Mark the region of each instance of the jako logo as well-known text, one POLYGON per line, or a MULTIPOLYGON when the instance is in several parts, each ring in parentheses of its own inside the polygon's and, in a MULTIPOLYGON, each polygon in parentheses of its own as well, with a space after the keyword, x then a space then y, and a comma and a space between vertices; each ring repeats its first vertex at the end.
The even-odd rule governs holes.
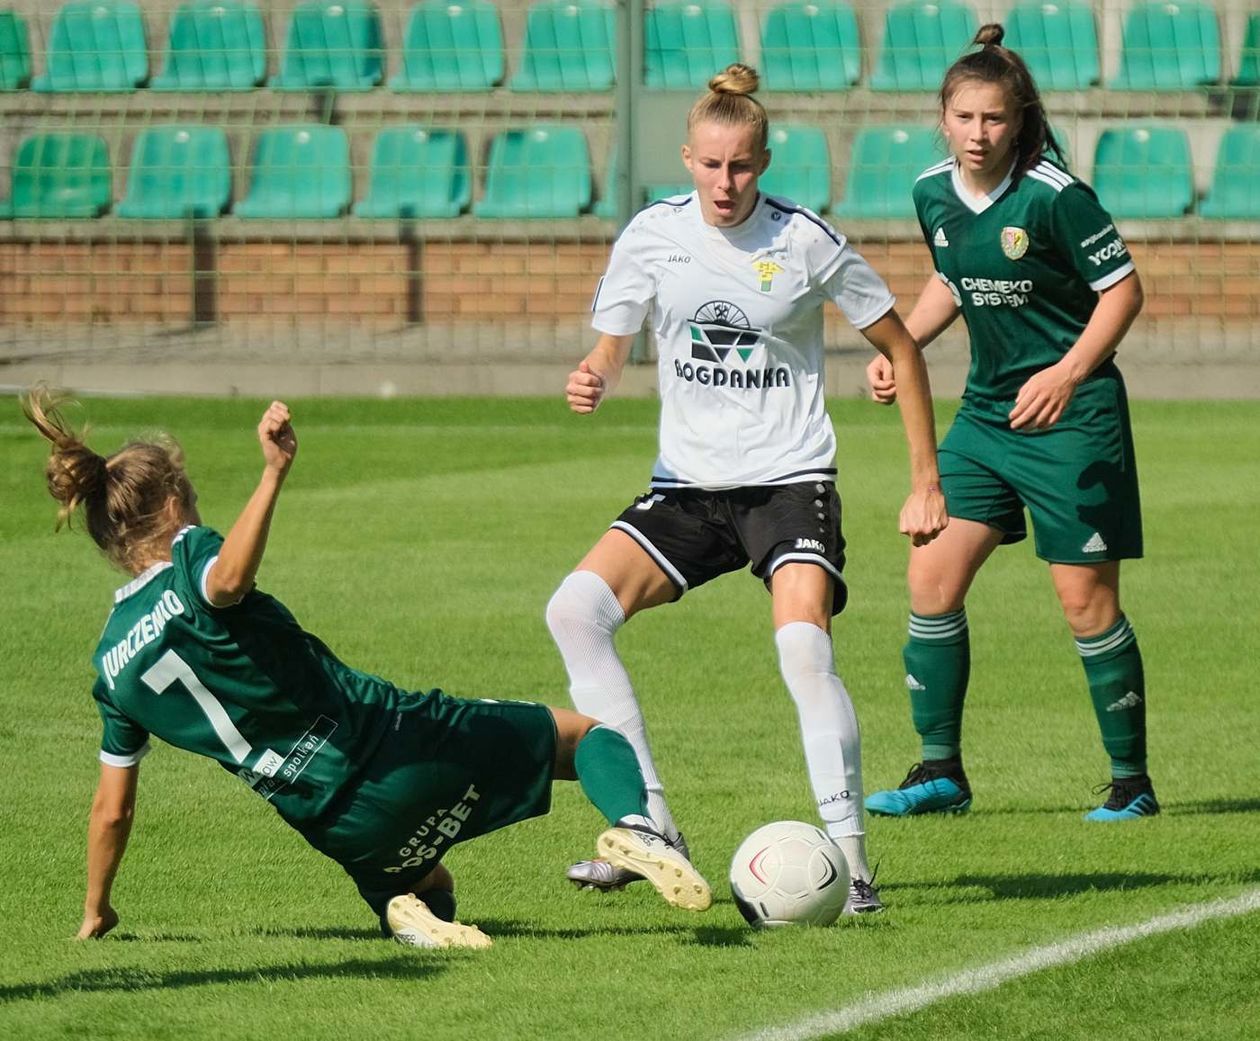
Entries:
POLYGON ((810 549, 821 553, 825 551, 825 546, 821 541, 813 539, 803 538, 796 538, 795 545, 795 549, 810 549))

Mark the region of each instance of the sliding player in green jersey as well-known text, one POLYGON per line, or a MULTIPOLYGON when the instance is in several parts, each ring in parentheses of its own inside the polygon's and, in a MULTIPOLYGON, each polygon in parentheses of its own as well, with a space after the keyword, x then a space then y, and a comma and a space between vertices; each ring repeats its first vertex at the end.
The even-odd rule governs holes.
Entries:
MULTIPOLYGON (((1159 812, 1146 764, 1145 690, 1141 655, 1132 629, 1120 606, 1120 560, 1143 555, 1139 493, 1124 384, 1112 356, 1143 304, 1142 288, 1124 240, 1090 188, 1065 171, 1033 79, 1019 55, 1001 46, 1002 26, 986 25, 975 37, 981 49, 958 60, 947 72, 940 92, 942 129, 952 157, 924 171, 913 188, 916 211, 936 269, 906 323, 922 348, 962 314, 969 330, 971 363, 961 409, 940 450, 940 474, 952 523, 935 541, 912 549, 908 573, 912 611, 904 657, 913 721, 922 741, 922 757, 897 790, 873 793, 865 803, 870 812, 894 816, 966 810, 973 798, 961 758, 961 723, 971 661, 964 599, 979 568, 997 547, 1026 537, 1024 509, 1031 515, 1037 555, 1050 564, 1051 577, 1081 658, 1112 774, 1109 798, 1086 817, 1106 821, 1134 819, 1159 812)), ((890 404, 897 393, 890 366, 879 357, 867 367, 875 400, 890 404)))
POLYGON ((98 675, 93 694, 104 724, 100 777, 89 820, 87 894, 79 938, 104 936, 119 922, 110 897, 134 817, 139 764, 151 736, 215 760, 270 803, 310 844, 342 865, 393 937, 416 946, 486 947, 491 941, 481 930, 454 921, 453 879, 440 860, 453 844, 548 811, 552 779, 576 779, 611 825, 598 839, 597 855, 649 878, 669 904, 695 911, 710 906, 710 888, 694 867, 657 832, 647 815, 646 787, 632 747, 622 734, 578 713, 534 703, 459 699, 435 691, 415 693, 344 665, 279 602, 254 586, 277 500, 298 448, 288 408, 278 401, 267 408, 257 429, 265 466, 257 487, 226 537, 202 525, 180 450, 172 440, 132 442, 107 458, 89 449, 58 412, 55 399, 41 388, 23 400, 26 415, 53 447, 47 468, 48 489, 61 506, 61 522, 82 508, 88 532, 110 561, 131 577, 119 590, 93 658, 98 675))

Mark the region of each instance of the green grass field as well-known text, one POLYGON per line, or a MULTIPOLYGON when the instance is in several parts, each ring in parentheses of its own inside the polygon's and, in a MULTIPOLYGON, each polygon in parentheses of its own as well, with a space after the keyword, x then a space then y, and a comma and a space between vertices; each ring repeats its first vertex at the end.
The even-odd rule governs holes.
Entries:
MULTIPOLYGON (((748 574, 732 575, 633 621, 618 642, 641 696, 673 807, 718 898, 702 917, 670 911, 642 886, 608 897, 571 890, 562 869, 590 851, 602 822, 573 786, 558 785, 553 814, 457 848, 446 860, 459 881, 460 915, 495 938, 490 952, 416 952, 377 939, 374 921, 339 868, 312 851, 260 800, 215 765, 161 746, 143 763, 136 830, 114 894, 122 925, 104 942, 73 943, 81 911, 84 834, 99 735, 87 661, 119 579, 82 534, 52 533, 55 507, 42 488, 43 445, 10 404, 0 418, 0 760, 5 788, 0 803, 0 1038, 556 1039, 832 1036, 792 1025, 966 972, 1097 929, 1138 924, 1181 908, 1255 892, 1260 884, 1257 661, 1257 405, 1138 403, 1134 409, 1146 517, 1147 559, 1126 566, 1125 603, 1143 646, 1149 685, 1151 761, 1164 815, 1125 826, 1088 825, 1080 819, 1107 773, 1078 660, 1043 568, 1027 543, 999 552, 982 574, 969 602, 974 658, 966 740, 976 806, 962 819, 867 822, 888 913, 826 929, 756 933, 744 926, 724 884, 729 856, 746 832, 767 820, 813 815, 792 705, 777 675, 767 595, 748 574)), ((260 581, 350 663, 416 688, 567 704, 564 673, 542 618, 552 589, 648 477, 657 419, 652 402, 612 401, 593 418, 571 417, 559 401, 292 401, 301 449, 281 503, 260 581)), ((899 1015, 882 1013, 845 1038, 1253 1041, 1259 1028, 1260 914, 1248 913, 1164 933, 899 1015)), ((904 547, 895 520, 907 477, 896 413, 846 400, 836 404, 852 605, 836 626, 837 661, 862 718, 867 788, 897 783, 916 755, 898 655, 905 631, 904 547)), ((87 401, 98 451, 162 426, 183 440, 206 522, 227 529, 260 469, 254 433, 258 401, 87 401)))

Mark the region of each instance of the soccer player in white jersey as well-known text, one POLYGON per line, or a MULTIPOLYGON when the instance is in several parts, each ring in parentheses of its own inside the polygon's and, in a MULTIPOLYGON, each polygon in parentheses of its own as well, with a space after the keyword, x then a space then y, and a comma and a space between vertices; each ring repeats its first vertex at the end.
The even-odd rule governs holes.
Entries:
MULTIPOLYGON (((848 910, 861 913, 882 908, 865 851, 858 725, 852 704, 835 668, 830 625, 847 600, 832 424, 823 405, 823 304, 830 299, 873 345, 890 358, 902 386, 902 413, 911 452, 911 489, 899 525, 916 545, 933 539, 948 523, 938 482, 931 402, 923 360, 896 313, 886 284, 834 229, 800 205, 760 193, 757 180, 769 164, 767 113, 751 95, 759 84, 755 70, 736 63, 714 78, 690 111, 682 156, 696 190, 651 205, 637 215, 619 237, 592 306, 599 341, 569 378, 565 393, 574 412, 591 413, 616 386, 636 334, 650 315, 659 355, 660 442, 649 490, 624 511, 559 587, 547 607, 547 621, 567 667, 575 707, 620 729, 633 743, 648 785, 650 815, 671 841, 686 849, 666 802, 634 690, 612 642, 617 629, 636 612, 679 599, 689 588, 748 565, 770 590, 780 670, 797 708, 813 795, 828 832, 846 855, 852 880, 848 910)), ((568 877, 581 886, 615 890, 636 879, 635 873, 597 859, 572 865, 568 877)))
MULTIPOLYGON (((961 724, 971 662, 964 599, 977 571, 998 546, 1026 538, 1025 508, 1031 516, 1037 555, 1045 561, 1081 659, 1111 771, 1110 795, 1085 816, 1094 821, 1131 821, 1159 812, 1146 761, 1146 695, 1141 654, 1119 599, 1120 561, 1142 556, 1141 512, 1125 388, 1113 354, 1143 304, 1142 289, 1126 244, 1089 186, 1067 173, 1032 78, 1019 55, 1002 46, 1003 27, 991 23, 977 33, 979 47, 949 68, 940 91, 941 126, 953 157, 924 171, 913 188, 916 210, 935 268, 906 324, 924 347, 962 314, 969 330, 972 362, 961 408, 941 447, 939 463, 952 524, 934 544, 911 550, 909 640, 903 653, 913 721, 922 741, 922 758, 897 789, 872 793, 866 809, 891 816, 965 811, 973 799, 961 755, 961 724)), ((867 367, 876 401, 894 401, 899 384, 882 358, 867 367)))
POLYGON ((95 543, 130 579, 117 592, 93 660, 99 675, 92 692, 103 722, 100 775, 88 826, 87 889, 79 939, 102 937, 119 923, 110 895, 128 843, 136 805, 139 765, 153 737, 216 761, 264 799, 315 848, 341 864, 380 919, 383 933, 414 946, 482 948, 492 943, 478 928, 456 922, 453 881, 441 858, 456 843, 548 811, 552 780, 575 779, 612 825, 597 841, 600 855, 647 876, 669 904, 701 912, 712 902, 708 884, 646 817, 647 792, 635 752, 621 733, 571 711, 528 702, 451 698, 438 690, 416 693, 349 667, 299 624, 280 602, 255 587, 279 496, 298 449, 288 407, 273 401, 257 427, 264 463, 258 485, 226 537, 202 524, 179 446, 169 439, 131 442, 107 458, 96 453, 68 426, 48 391, 39 387, 23 400, 25 415, 52 447, 45 474, 63 522, 80 512, 95 543))

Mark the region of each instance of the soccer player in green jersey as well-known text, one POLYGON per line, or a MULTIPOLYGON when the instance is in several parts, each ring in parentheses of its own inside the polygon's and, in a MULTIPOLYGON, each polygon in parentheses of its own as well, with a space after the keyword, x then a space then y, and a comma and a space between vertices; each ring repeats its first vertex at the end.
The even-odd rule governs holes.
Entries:
MULTIPOLYGON (((906 324, 923 348, 962 314, 970 336, 971 362, 961 409, 940 450, 940 468, 951 524, 934 542, 911 549, 909 641, 903 652, 913 720, 922 741, 922 756, 898 789, 873 793, 865 803, 870 812, 894 816, 967 810, 973 798, 961 758, 961 725, 971 659, 964 599, 977 572, 997 546, 1025 539, 1025 508, 1032 519, 1037 555, 1045 560, 1081 659, 1111 769, 1110 795, 1087 819, 1124 821, 1155 814, 1159 808, 1147 771, 1144 678, 1138 643, 1120 605, 1120 560, 1143 555, 1139 497, 1126 394, 1113 354, 1143 304, 1143 292, 1126 244, 1090 187, 1067 173, 1034 82, 1020 56, 1001 45, 1003 27, 986 24, 974 38, 980 49, 960 58, 946 73, 940 93, 941 127, 952 156, 922 173, 913 189, 916 210, 935 268, 906 324)), ((867 367, 874 398, 887 405, 897 396, 891 368, 879 357, 867 367)))
POLYGON ((225 538, 202 524, 181 452, 172 440, 132 442, 107 458, 94 453, 63 419, 50 392, 39 388, 24 397, 24 412, 53 447, 47 468, 48 489, 61 506, 59 522, 82 508, 88 532, 107 558, 130 577, 118 591, 93 659, 98 675, 93 692, 103 723, 100 777, 89 820, 86 900, 79 938, 104 936, 119 922, 110 893, 127 845, 135 808, 139 765, 151 736, 215 760, 270 803, 310 844, 342 865, 381 920, 383 930, 406 944, 428 947, 486 947, 491 940, 477 928, 454 921, 453 880, 440 858, 455 843, 548 811, 552 779, 576 779, 611 825, 598 839, 597 855, 647 877, 670 905, 702 911, 711 904, 710 888, 690 862, 661 836, 647 816, 647 791, 632 747, 621 733, 575 712, 526 702, 457 699, 436 691, 415 693, 346 666, 278 601, 254 586, 277 501, 296 454, 297 440, 286 405, 272 402, 257 427, 265 466, 257 487, 225 538))

